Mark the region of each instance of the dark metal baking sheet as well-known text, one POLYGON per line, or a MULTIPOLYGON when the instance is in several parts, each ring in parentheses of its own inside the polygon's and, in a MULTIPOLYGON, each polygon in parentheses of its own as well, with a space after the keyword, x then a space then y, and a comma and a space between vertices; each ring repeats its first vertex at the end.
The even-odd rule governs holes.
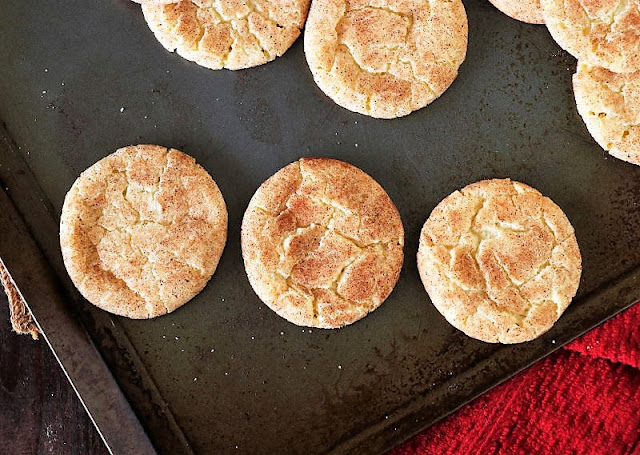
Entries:
MULTIPOLYGON (((570 83, 575 61, 555 45, 544 27, 521 24, 502 15, 482 0, 466 1, 470 32, 468 56, 454 85, 434 104, 401 120, 381 121, 351 113, 335 105, 316 88, 304 59, 301 39, 281 58, 265 66, 238 72, 205 70, 163 50, 144 23, 139 6, 127 0, 0 2, 0 117, 16 146, 0 150, 0 180, 68 295, 70 314, 77 314, 160 453, 374 453, 384 451, 638 299, 640 176, 636 167, 608 157, 589 136, 575 109, 570 83), (198 298, 172 314, 145 322, 113 317, 86 304, 72 288, 62 266, 56 228, 64 194, 81 171, 120 146, 135 143, 155 143, 179 148, 195 157, 215 177, 229 206, 229 240, 215 276, 198 298), (336 157, 355 164, 380 181, 397 205, 406 229, 405 266, 395 291, 382 307, 355 325, 336 331, 310 330, 289 324, 260 303, 247 282, 241 262, 239 226, 246 205, 259 183, 285 164, 308 155, 336 157), (419 229, 433 207, 452 191, 480 178, 509 177, 533 185, 560 205, 574 224, 585 264, 579 295, 554 328, 537 341, 515 346, 495 346, 472 340, 448 325, 430 303, 417 274, 415 258, 419 229)), ((46 329, 46 312, 33 308, 36 317, 46 329)), ((99 409, 99 398, 89 398, 88 409, 99 409)))

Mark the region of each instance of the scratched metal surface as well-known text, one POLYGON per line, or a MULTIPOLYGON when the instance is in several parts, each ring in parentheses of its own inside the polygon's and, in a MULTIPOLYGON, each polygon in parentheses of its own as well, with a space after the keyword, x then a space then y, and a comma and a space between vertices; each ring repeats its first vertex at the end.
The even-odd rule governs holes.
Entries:
POLYGON ((640 296, 636 268, 640 262, 640 177, 637 167, 609 158, 591 139, 576 112, 570 84, 576 61, 557 47, 543 26, 524 25, 505 17, 484 1, 466 1, 470 32, 468 56, 454 85, 433 105, 399 120, 380 121, 346 111, 325 97, 314 84, 304 59, 301 39, 284 56, 267 65, 239 72, 206 70, 163 50, 145 24, 139 6, 126 0, 45 0, 1 3, 0 46, 0 116, 17 147, 19 159, 0 156, 0 177, 47 257, 67 289, 71 301, 160 453, 372 453, 384 451, 625 307, 640 296), (175 147, 192 155, 214 176, 229 206, 229 240, 215 276, 200 295, 175 313, 149 321, 133 321, 108 315, 86 304, 71 287, 62 267, 55 228, 65 193, 82 170, 120 146, 135 143, 155 143, 175 147), (406 229, 405 265, 395 292, 378 310, 352 326, 335 331, 309 330, 289 324, 260 303, 247 282, 241 260, 238 230, 244 209, 258 184, 287 163, 308 155, 336 157, 355 164, 380 181, 397 205, 406 229), (418 279, 415 258, 419 230, 432 208, 449 193, 473 181, 493 177, 509 177, 533 185, 561 206, 575 227, 584 260, 584 271, 578 297, 552 331, 535 342, 514 346, 495 346, 472 340, 449 326, 432 306, 418 279), (44 209, 28 202, 45 200, 44 209))

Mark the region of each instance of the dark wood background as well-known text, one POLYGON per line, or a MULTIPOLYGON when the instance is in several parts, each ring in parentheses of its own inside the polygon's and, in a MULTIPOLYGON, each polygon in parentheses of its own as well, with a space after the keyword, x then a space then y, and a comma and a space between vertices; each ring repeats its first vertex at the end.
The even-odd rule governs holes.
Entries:
POLYGON ((106 455, 108 452, 83 407, 45 341, 41 339, 37 341, 32 340, 30 336, 18 335, 12 332, 9 320, 9 311, 5 294, 0 287, 0 453, 16 455, 63 454, 81 455, 86 454, 106 455))

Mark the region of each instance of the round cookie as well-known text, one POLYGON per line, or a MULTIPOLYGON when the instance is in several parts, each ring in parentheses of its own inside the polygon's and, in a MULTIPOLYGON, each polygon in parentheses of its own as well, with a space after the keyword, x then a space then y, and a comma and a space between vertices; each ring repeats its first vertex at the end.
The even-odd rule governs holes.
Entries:
POLYGON ((545 24, 541 3, 540 5, 540 0, 489 0, 496 8, 506 15, 519 21, 532 24, 545 24))
POLYGON ((633 73, 614 73, 606 69, 579 63, 577 71, 573 78, 574 92, 578 111, 582 117, 590 133, 598 143, 602 147, 615 157, 640 166, 640 71, 633 73))
POLYGON ((640 12, 640 0, 604 0, 587 2, 580 0, 541 0, 545 22, 552 36, 561 47, 583 62, 607 68, 616 72, 632 72, 640 70, 640 12))
POLYGON ((451 194, 437 205, 427 220, 421 233, 417 258, 419 272, 423 283, 434 305, 449 323, 471 337, 487 342, 516 343, 532 340, 549 330, 571 302, 578 288, 581 272, 581 257, 573 228, 563 212, 555 203, 529 186, 506 179, 497 179, 477 182, 451 194))
POLYGON ((336 328, 353 323, 377 308, 391 293, 398 279, 403 261, 404 231, 398 211, 384 189, 366 173, 351 165, 337 160, 322 158, 303 158, 280 170, 261 185, 252 198, 243 218, 241 236, 244 264, 250 283, 261 300, 282 317, 297 325, 324 328, 336 328))
POLYGON ((464 6, 460 0, 431 0, 427 2, 420 0, 314 0, 310 10, 304 37, 305 55, 315 81, 323 92, 341 106, 352 111, 378 118, 393 118, 406 115, 427 105, 440 96, 453 82, 466 55, 468 27, 464 6))
POLYGON ((211 69, 220 69, 224 68, 235 70, 261 65, 283 55, 298 37, 305 21, 309 7, 310 0, 257 0, 250 2, 235 0, 182 0, 177 3, 166 5, 144 3, 142 7, 145 19, 159 42, 170 52, 176 52, 186 59, 211 69))
POLYGON ((177 309, 201 291, 215 271, 226 241, 227 229, 227 211, 223 197, 210 175, 189 156, 177 150, 153 145, 126 146, 97 162, 82 173, 66 195, 61 216, 60 239, 64 263, 73 282, 85 298, 95 305, 111 313, 138 319, 155 317, 177 309))

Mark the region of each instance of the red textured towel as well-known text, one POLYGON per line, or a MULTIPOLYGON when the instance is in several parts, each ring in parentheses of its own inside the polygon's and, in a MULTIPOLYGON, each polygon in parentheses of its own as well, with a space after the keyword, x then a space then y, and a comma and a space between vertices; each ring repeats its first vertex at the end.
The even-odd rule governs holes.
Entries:
POLYGON ((469 404, 453 415, 438 423, 393 451, 391 455, 456 454, 587 454, 592 455, 640 454, 640 329, 640 307, 639 303, 469 404))

